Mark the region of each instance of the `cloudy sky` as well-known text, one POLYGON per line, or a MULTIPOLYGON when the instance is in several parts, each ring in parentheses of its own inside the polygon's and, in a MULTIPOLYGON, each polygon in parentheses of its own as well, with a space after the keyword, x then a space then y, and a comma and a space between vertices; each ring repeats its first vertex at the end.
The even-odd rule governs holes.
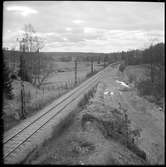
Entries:
POLYGON ((48 1, 50 2, 42 1, 24 1, 22 2, 17 1, 13 2, 4 2, 3 21, 3 47, 17 48, 16 39, 21 33, 25 24, 32 24, 38 35, 44 39, 45 45, 42 51, 52 51, 91 52, 110 52, 134 49, 141 49, 149 46, 151 43, 164 42, 164 14, 165 12, 164 3, 152 2, 121 2, 81 1, 48 1))

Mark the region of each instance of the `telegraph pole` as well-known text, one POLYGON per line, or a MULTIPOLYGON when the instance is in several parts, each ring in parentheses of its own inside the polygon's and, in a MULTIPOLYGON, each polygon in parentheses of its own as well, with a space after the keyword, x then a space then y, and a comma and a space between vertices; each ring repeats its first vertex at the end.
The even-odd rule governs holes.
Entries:
MULTIPOLYGON (((150 51, 150 59, 151 73, 151 77, 152 87, 155 87, 154 86, 154 77, 153 64, 153 43, 156 39, 154 37, 152 40, 151 38, 150 51)), ((152 89, 153 89, 154 88, 152 88, 152 89)))
POLYGON ((93 56, 91 59, 91 73, 93 73, 93 56))
POLYGON ((77 83, 77 57, 75 60, 75 86, 77 83))
POLYGON ((25 97, 24 94, 25 96, 24 84, 23 79, 24 73, 23 69, 24 67, 23 66, 24 62, 23 64, 24 59, 23 61, 23 55, 25 51, 25 44, 24 37, 21 42, 20 40, 20 52, 21 50, 22 54, 20 54, 20 71, 21 85, 21 118, 24 119, 25 119, 25 97))
POLYGON ((104 69, 106 66, 106 57, 104 55, 104 69))
MULTIPOLYGON (((151 78, 152 86, 154 81, 153 68, 153 50, 149 51, 151 52, 151 56, 150 54, 151 60, 151 78)), ((151 45, 151 50, 152 48, 152 43, 151 45)))
MULTIPOLYGON (((128 67, 129 62, 128 64, 128 54, 124 55, 126 56, 126 64, 128 67)), ((135 54, 136 56, 136 52, 135 50, 135 54)))

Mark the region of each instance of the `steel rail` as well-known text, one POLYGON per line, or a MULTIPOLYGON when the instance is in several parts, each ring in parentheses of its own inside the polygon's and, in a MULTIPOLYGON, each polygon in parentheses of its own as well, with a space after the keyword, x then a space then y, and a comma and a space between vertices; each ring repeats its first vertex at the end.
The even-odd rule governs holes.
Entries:
POLYGON ((80 95, 80 94, 84 92, 84 90, 89 89, 96 84, 98 80, 101 76, 107 69, 106 67, 105 69, 99 72, 95 75, 89 79, 85 81, 80 85, 73 90, 66 94, 62 97, 61 97, 59 102, 57 102, 55 103, 57 104, 51 103, 55 105, 52 107, 47 111, 43 113, 42 113, 34 119, 31 120, 33 121, 28 122, 29 124, 24 127, 20 130, 16 132, 16 133, 12 135, 3 142, 5 147, 6 144, 15 137, 22 132, 26 131, 26 129, 27 129, 31 126, 37 122, 38 122, 47 116, 48 114, 49 113, 58 106, 63 105, 61 109, 57 110, 59 111, 54 114, 54 115, 47 119, 47 118, 46 119, 46 121, 39 126, 36 130, 26 137, 11 150, 9 152, 5 153, 4 158, 5 158, 15 151, 18 148, 24 143, 39 130, 44 126, 52 119, 55 117, 64 109, 71 103, 77 99, 80 95), (69 102, 66 104, 65 104, 68 99, 69 99, 69 102), (72 97, 71 99, 69 98, 72 97))
POLYGON ((37 128, 34 132, 31 133, 33 134, 31 134, 22 141, 15 147, 14 146, 13 150, 5 154, 4 157, 5 158, 13 152, 25 142, 33 135, 40 129, 45 125, 52 119, 56 116, 65 108, 72 102, 80 96, 80 92, 81 93, 86 89, 92 86, 93 85, 95 84, 93 83, 97 83, 97 77, 95 80, 90 83, 89 82, 89 86, 88 84, 84 89, 83 87, 79 93, 78 91, 78 95, 72 99, 66 104, 56 113, 43 123, 42 124, 42 125, 37 128))
MULTIPOLYGON (((31 116, 29 119, 28 117, 26 121, 21 124, 25 125, 27 126, 22 126, 21 130, 20 128, 20 124, 17 126, 13 128, 15 129, 16 127, 16 131, 13 135, 13 132, 11 136, 10 134, 8 136, 8 133, 10 133, 11 130, 14 130, 12 129, 10 130, 5 134, 4 135, 3 144, 5 144, 7 142, 19 133, 25 129, 29 126, 34 122, 39 119, 57 106, 64 100, 65 100, 70 97, 81 87, 88 82, 89 82, 90 79, 92 80, 94 76, 92 77, 89 79, 85 81, 80 85, 74 89, 69 92, 58 99, 57 99, 55 104, 55 101, 50 104, 49 106, 52 106, 53 103, 55 105, 49 109, 48 108, 46 112, 42 112, 44 109, 45 111, 45 107, 40 113, 35 113, 37 114, 33 116, 33 120, 31 116), (19 128, 17 131, 17 127, 19 126, 19 128), (57 101, 60 99, 60 100, 58 103, 57 101), (28 122, 28 125, 25 124, 28 122), (30 121, 28 120, 31 119, 30 121)), ((100 71, 95 75, 97 75, 102 72, 104 72, 102 71, 104 70, 100 71)), ((116 64, 118 63, 114 63, 109 66, 111 66, 116 64)))
MULTIPOLYGON (((56 102, 56 104, 45 112, 43 114, 42 112, 37 114, 37 115, 32 116, 35 118, 33 119, 31 118, 33 117, 31 117, 27 119, 31 119, 33 120, 28 121, 30 120, 25 121, 28 122, 28 123, 29 124, 24 127, 23 125, 21 129, 19 128, 19 130, 15 133, 11 135, 5 136, 4 137, 3 144, 7 143, 10 140, 18 134, 20 133, 32 124, 43 116, 47 114, 49 113, 47 112, 49 112, 56 107, 61 103, 68 98, 69 98, 82 87, 88 83, 86 82, 90 82, 91 79, 92 80, 97 76, 92 76, 94 77, 90 78, 90 80, 87 80, 77 87, 66 94, 62 97, 60 97, 60 101, 58 102, 56 102), (65 97, 66 96, 68 97, 65 97)), ((96 74, 99 74, 101 72, 102 72, 104 71, 100 71, 99 73, 96 74)), ((52 104, 55 103, 54 101, 52 104)), ((20 125, 18 125, 19 127, 20 127, 20 125)), ((22 123, 25 124, 27 123, 22 123)))

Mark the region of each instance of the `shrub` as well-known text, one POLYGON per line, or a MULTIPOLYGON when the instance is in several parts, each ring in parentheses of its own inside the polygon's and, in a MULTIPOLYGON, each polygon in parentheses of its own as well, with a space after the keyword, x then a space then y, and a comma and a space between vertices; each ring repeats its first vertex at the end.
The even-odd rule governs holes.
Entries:
POLYGON ((4 92, 5 96, 9 99, 13 99, 13 95, 14 97, 12 90, 13 90, 12 85, 12 80, 10 75, 11 73, 8 67, 4 64, 3 65, 3 75, 4 79, 3 84, 4 92))
POLYGON ((133 83, 131 82, 136 81, 136 76, 131 74, 129 76, 128 74, 128 79, 129 83, 133 83))
POLYGON ((128 143, 127 146, 130 150, 138 156, 142 158, 144 160, 148 159, 147 158, 146 153, 142 150, 136 145, 132 143, 128 143))
POLYGON ((151 95, 153 90, 152 89, 153 86, 151 80, 145 80, 137 83, 137 87, 139 91, 140 95, 151 95))
MULTIPOLYGON (((23 75, 21 79, 24 81, 26 81, 32 83, 32 79, 30 75, 27 71, 28 70, 24 70, 23 73, 23 75)), ((21 77, 21 70, 19 70, 18 75, 19 76, 21 77)))
POLYGON ((143 80, 145 81, 141 81, 137 83, 137 88, 140 94, 140 95, 145 96, 154 96, 156 100, 158 100, 164 96, 164 82, 163 82, 159 80, 156 82, 152 83, 151 80, 143 80))
POLYGON ((86 75, 86 78, 88 78, 96 74, 97 72, 98 71, 94 71, 89 73, 86 75))
POLYGON ((123 72, 125 68, 125 64, 123 62, 121 65, 120 63, 119 70, 119 71, 123 72))
POLYGON ((93 89, 89 91, 89 92, 84 95, 83 99, 79 102, 78 106, 83 107, 88 103, 90 98, 93 97, 93 96, 95 92, 95 88, 93 88, 93 89))
POLYGON ((12 75, 11 73, 11 78, 12 80, 16 80, 18 78, 17 75, 18 74, 13 73, 12 75))

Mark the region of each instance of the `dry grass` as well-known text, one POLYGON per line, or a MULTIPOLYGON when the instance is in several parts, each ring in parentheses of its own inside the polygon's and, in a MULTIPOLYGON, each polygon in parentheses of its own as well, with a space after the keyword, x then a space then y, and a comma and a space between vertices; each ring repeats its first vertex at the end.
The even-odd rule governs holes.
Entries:
MULTIPOLYGON (((55 85, 44 85, 39 89, 35 87, 31 84, 27 82, 24 82, 25 92, 25 96, 24 94, 25 100, 25 112, 26 110, 25 116, 28 117, 33 115, 40 110, 51 103, 54 100, 58 98, 64 94, 65 93, 72 89, 76 86, 74 80, 65 80, 67 81, 62 81, 55 85)), ((13 83, 13 88, 14 88, 13 92, 15 96, 13 100, 10 100, 4 99, 3 110, 4 113, 3 116, 5 131, 11 128, 20 122, 21 112, 21 101, 20 94, 21 88, 20 81, 15 80, 13 83)), ((86 79, 84 78, 79 77, 77 81, 77 85, 78 85, 86 79)), ((91 93, 90 93, 84 97, 84 103, 86 103, 91 93)), ((65 78, 66 77, 62 76, 61 77, 65 79, 65 78)), ((83 105, 83 103, 81 104, 79 105, 83 105)))
POLYGON ((94 87, 86 94, 85 94, 83 98, 78 105, 79 106, 83 108, 83 106, 84 108, 87 103, 88 105, 89 100, 93 97, 96 91, 96 86, 94 87))
POLYGON ((97 88, 97 91, 94 97, 94 99, 90 105, 91 107, 96 109, 91 109, 87 108, 87 112, 85 112, 82 116, 82 121, 81 119, 82 127, 85 131, 86 129, 86 122, 92 122, 96 124, 103 134, 107 139, 112 139, 120 143, 125 146, 134 153, 138 156, 144 160, 146 160, 146 156, 145 152, 138 147, 136 143, 136 140, 140 135, 139 131, 135 129, 136 130, 131 129, 130 124, 131 123, 126 113, 126 110, 122 108, 121 109, 113 108, 104 105, 101 107, 100 103, 103 102, 103 93, 102 89, 104 88, 104 84, 99 84, 97 88), (96 102, 95 100, 96 99, 100 102, 96 102))
MULTIPOLYGON (((76 113, 79 113, 83 108, 82 104, 86 105, 93 96, 96 90, 96 87, 94 87, 88 92, 80 102, 80 103, 76 109, 68 115, 67 119, 63 120, 59 126, 57 127, 59 128, 55 128, 50 138, 44 141, 44 142, 40 147, 36 148, 24 159, 22 163, 24 164, 28 164, 32 163, 37 164, 41 161, 43 162, 43 159, 45 159, 52 156, 52 152, 49 151, 51 150, 47 150, 47 151, 43 156, 43 154, 41 155, 42 150, 47 148, 47 144, 48 145, 56 139, 56 140, 73 125, 74 120, 76 116, 76 113)), ((95 148, 95 146, 91 143, 87 141, 77 138, 70 138, 72 139, 67 139, 67 142, 69 142, 71 147, 70 153, 74 156, 74 155, 79 154, 86 154, 86 153, 94 150, 95 148)), ((65 152, 64 153, 65 155, 65 152)))
MULTIPOLYGON (((76 86, 75 84, 74 77, 74 62, 54 62, 55 64, 55 73, 54 73, 48 78, 46 82, 47 84, 42 85, 41 89, 39 89, 35 87, 31 84, 27 82, 24 82, 25 92, 25 101, 26 117, 28 117, 34 114, 50 103, 54 100, 61 96, 63 94, 72 89, 76 86), (58 74, 56 70, 61 70, 66 72, 59 72, 58 74)), ((20 122, 21 110, 21 97, 20 99, 21 86, 20 81, 16 80, 12 83, 13 88, 14 98, 13 100, 8 100, 4 97, 3 104, 3 114, 4 126, 5 130, 7 130, 11 128, 20 122)), ((86 80, 86 76, 89 71, 91 70, 90 65, 89 63, 85 62, 78 62, 78 73, 77 84, 78 85, 85 80, 86 80)), ((101 69, 96 66, 96 69, 101 69)))
POLYGON ((164 89, 164 77, 161 77, 160 75, 160 71, 154 75, 155 79, 153 84, 150 77, 150 69, 148 65, 135 65, 133 66, 128 66, 125 71, 126 74, 129 82, 130 83, 134 82, 136 87, 138 91, 137 93, 145 98, 150 102, 154 103, 162 107, 163 105, 164 89))
POLYGON ((125 70, 125 73, 129 79, 130 82, 135 81, 135 82, 139 82, 139 81, 148 79, 150 75, 149 74, 149 69, 147 65, 140 65, 134 66, 136 65, 129 65, 131 66, 127 66, 125 70))
MULTIPOLYGON (((40 110, 51 103, 53 101, 71 89, 75 86, 74 84, 70 85, 66 82, 66 83, 57 88, 55 87, 51 87, 43 89, 38 89, 34 87, 29 83, 28 82, 24 82, 25 92, 25 96, 24 94, 25 100, 25 112, 26 110, 25 116, 28 117, 33 115, 40 110)), ((14 92, 13 90, 15 96, 14 99, 10 100, 4 99, 3 108, 3 117, 2 117, 4 121, 4 129, 5 131, 20 123, 18 122, 22 121, 20 120, 21 108, 20 87, 20 83, 19 81, 15 81, 13 84, 14 90, 14 92)))

